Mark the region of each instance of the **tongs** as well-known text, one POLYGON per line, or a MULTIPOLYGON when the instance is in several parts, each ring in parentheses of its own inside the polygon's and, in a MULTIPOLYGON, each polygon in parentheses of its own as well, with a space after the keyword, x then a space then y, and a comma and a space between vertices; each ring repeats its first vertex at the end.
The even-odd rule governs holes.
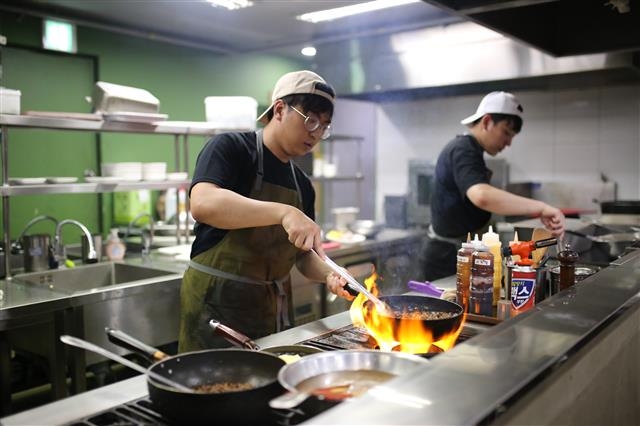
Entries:
POLYGON ((369 291, 344 269, 331 260, 327 255, 323 259, 313 248, 312 251, 326 264, 335 272, 346 280, 349 286, 353 289, 362 294, 374 304, 379 312, 385 312, 387 309, 387 305, 369 291))

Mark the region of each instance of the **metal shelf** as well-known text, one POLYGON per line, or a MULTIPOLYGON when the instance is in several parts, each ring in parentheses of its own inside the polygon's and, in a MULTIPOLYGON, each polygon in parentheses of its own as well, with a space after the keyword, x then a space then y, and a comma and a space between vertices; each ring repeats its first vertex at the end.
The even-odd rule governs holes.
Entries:
POLYGON ((217 128, 206 122, 176 121, 161 121, 150 123, 128 122, 93 120, 24 115, 14 115, 0 114, 0 126, 31 128, 36 128, 56 130, 90 131, 99 132, 143 133, 148 134, 183 135, 196 135, 211 136, 220 133, 231 131, 247 131, 251 129, 225 129, 217 128))
POLYGON ((364 176, 360 173, 357 174, 352 176, 335 176, 331 177, 315 176, 310 176, 310 180, 320 182, 344 181, 363 180, 364 176))
POLYGON ((12 196, 42 194, 54 194, 103 193, 125 191, 130 191, 142 189, 164 190, 162 189, 185 187, 191 184, 189 180, 183 180, 179 181, 137 181, 133 182, 129 181, 115 182, 87 183, 55 184, 27 185, 4 185, 0 187, 0 196, 12 196))

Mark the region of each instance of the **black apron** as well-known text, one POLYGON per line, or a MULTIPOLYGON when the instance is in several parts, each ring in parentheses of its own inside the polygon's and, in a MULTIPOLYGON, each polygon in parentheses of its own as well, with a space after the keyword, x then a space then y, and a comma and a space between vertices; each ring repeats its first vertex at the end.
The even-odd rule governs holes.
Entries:
MULTIPOLYGON (((220 347, 228 347, 229 343, 214 334, 207 324, 212 318, 255 339, 283 330, 293 324, 293 310, 290 271, 294 264, 299 250, 290 242, 284 228, 279 224, 264 227, 230 230, 217 245, 194 257, 184 275, 180 293, 181 303, 181 317, 179 339, 179 351, 183 352, 220 347)), ((263 181, 263 144, 262 131, 257 131, 257 175, 249 197, 257 200, 277 202, 303 209, 300 189, 296 177, 293 163, 289 161, 297 190, 293 190, 263 181)))

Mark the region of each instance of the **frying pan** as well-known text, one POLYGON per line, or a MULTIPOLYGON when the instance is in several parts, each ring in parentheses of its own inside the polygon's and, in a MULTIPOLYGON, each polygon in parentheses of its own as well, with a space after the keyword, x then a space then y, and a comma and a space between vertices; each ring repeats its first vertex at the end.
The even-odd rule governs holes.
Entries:
POLYGON ((214 393, 196 393, 186 392, 158 382, 147 375, 147 385, 150 399, 155 410, 175 424, 264 424, 271 414, 268 401, 284 392, 277 379, 278 372, 285 363, 282 359, 270 353, 235 349, 219 349, 198 351, 169 356, 157 349, 149 346, 120 331, 106 328, 109 340, 118 345, 130 349, 144 356, 158 360, 148 370, 191 388, 207 384, 226 383, 248 383, 252 385, 252 389, 214 393))
POLYGON ((215 333, 221 336, 231 343, 244 348, 257 351, 262 351, 274 354, 278 356, 285 355, 296 355, 303 356, 314 353, 322 352, 322 350, 314 347, 303 345, 282 345, 262 348, 254 341, 247 336, 225 325, 214 319, 209 321, 209 325, 214 332, 215 333))
POLYGON ((306 356, 294 363, 288 364, 279 371, 278 379, 283 387, 290 392, 277 397, 270 401, 270 407, 278 409, 290 409, 300 404, 312 395, 316 397, 315 403, 326 399, 331 405, 337 401, 354 397, 374 386, 381 384, 395 377, 427 366, 430 361, 415 355, 397 352, 387 352, 372 350, 343 350, 341 351, 324 352, 306 356))
MULTIPOLYGON (((463 318, 463 308, 456 303, 446 300, 427 296, 407 295, 392 295, 379 297, 388 307, 384 312, 377 314, 385 317, 390 318, 394 321, 393 329, 394 333, 398 330, 401 322, 410 322, 412 327, 421 325, 423 328, 431 331, 433 341, 438 341, 443 337, 456 331, 461 325, 463 318), (444 312, 450 314, 447 318, 436 319, 410 318, 410 316, 403 313, 426 313, 429 312, 444 312)), ((363 306, 363 313, 366 322, 370 319, 375 308, 372 302, 366 300, 363 306)), ((395 333, 394 336, 399 341, 400 339, 395 333)))

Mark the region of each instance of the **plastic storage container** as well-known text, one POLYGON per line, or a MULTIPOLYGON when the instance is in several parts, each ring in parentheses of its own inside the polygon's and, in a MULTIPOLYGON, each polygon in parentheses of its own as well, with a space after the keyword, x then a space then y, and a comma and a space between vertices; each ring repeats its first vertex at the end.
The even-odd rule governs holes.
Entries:
POLYGON ((9 89, 0 87, 0 114, 11 114, 20 115, 20 108, 21 92, 18 90, 9 89))
POLYGON ((212 96, 204 98, 206 121, 217 127, 227 129, 256 129, 256 124, 258 103, 254 98, 239 96, 212 96))

